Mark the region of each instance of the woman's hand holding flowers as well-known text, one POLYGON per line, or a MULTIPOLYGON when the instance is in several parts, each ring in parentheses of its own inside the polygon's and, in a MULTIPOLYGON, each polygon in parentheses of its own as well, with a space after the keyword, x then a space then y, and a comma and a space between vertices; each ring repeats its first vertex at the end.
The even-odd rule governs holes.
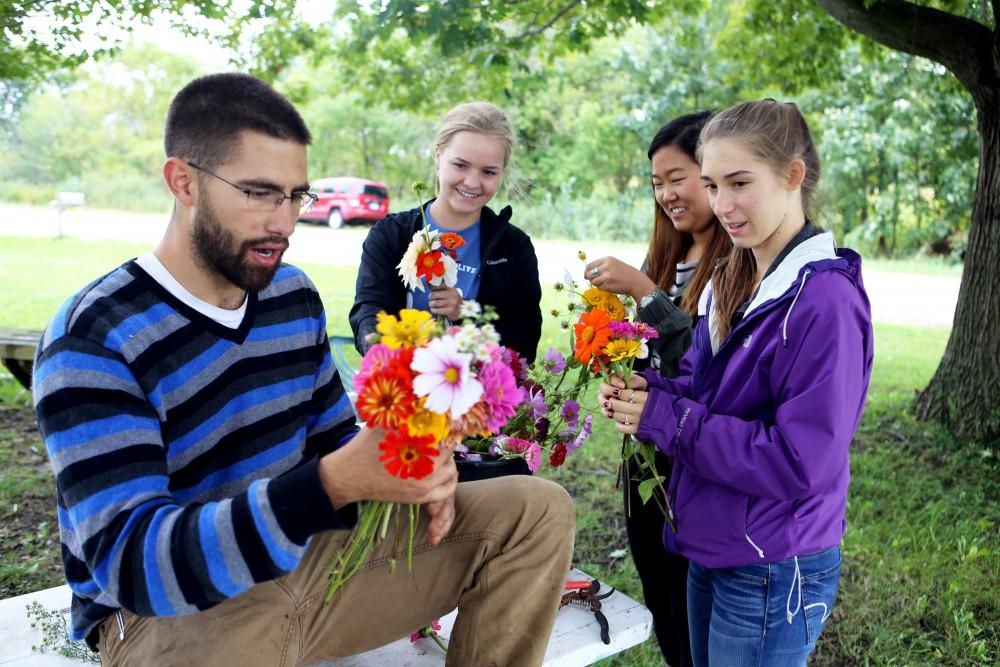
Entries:
POLYGON ((446 317, 450 320, 456 321, 460 319, 460 311, 463 301, 462 297, 456 288, 442 285, 440 286, 431 288, 429 296, 429 307, 432 314, 446 317))
POLYGON ((585 278, 596 287, 612 293, 630 295, 638 302, 641 298, 654 290, 657 285, 647 276, 639 270, 614 257, 602 257, 587 264, 585 268, 585 278))
POLYGON ((629 387, 626 388, 625 382, 613 374, 609 379, 610 383, 600 383, 598 393, 598 401, 604 416, 615 420, 616 429, 623 434, 636 435, 642 412, 648 396, 646 379, 639 375, 635 375, 630 378, 629 387))

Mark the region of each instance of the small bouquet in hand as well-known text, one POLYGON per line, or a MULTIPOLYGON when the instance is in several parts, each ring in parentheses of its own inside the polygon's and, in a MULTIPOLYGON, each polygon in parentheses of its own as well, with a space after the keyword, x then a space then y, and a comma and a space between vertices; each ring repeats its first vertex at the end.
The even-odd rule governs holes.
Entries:
MULTIPOLYGON (((617 295, 592 286, 579 295, 582 301, 582 312, 575 326, 575 357, 609 385, 611 376, 621 379, 627 388, 630 384, 636 360, 648 358, 648 341, 658 337, 658 332, 651 326, 637 319, 634 300, 626 295, 624 301, 617 295)), ((639 463, 639 472, 644 478, 638 487, 640 497, 645 504, 653 499, 660 507, 669 526, 675 530, 673 513, 663 485, 665 477, 658 472, 655 465, 655 446, 641 441, 630 435, 625 435, 622 442, 621 461, 617 477, 619 483, 627 470, 626 461, 635 456, 639 463)), ((575 291, 576 286, 571 277, 567 277, 568 289, 575 291)), ((586 260, 585 255, 581 250, 579 259, 586 260)))
POLYGON ((452 232, 442 233, 429 227, 422 202, 423 183, 417 181, 412 186, 421 200, 420 209, 423 225, 414 235, 401 261, 396 267, 406 288, 424 291, 425 283, 433 287, 445 286, 454 287, 457 283, 457 249, 465 245, 465 240, 458 234, 452 232))
MULTIPOLYGON (((379 312, 375 341, 363 357, 354 381, 357 414, 370 426, 383 428, 387 433, 379 445, 382 454, 380 458, 389 473, 402 479, 422 479, 433 472, 434 460, 442 447, 450 449, 467 437, 487 435, 502 428, 521 399, 510 367, 506 364, 491 325, 473 321, 443 331, 426 311, 403 309, 397 317, 379 312)), ((344 548, 339 551, 330 576, 331 582, 327 602, 361 566, 377 539, 384 539, 394 515, 398 537, 399 515, 405 510, 396 503, 368 501, 360 503, 358 524, 344 548)), ((412 548, 418 505, 405 505, 408 523, 407 546, 408 566, 412 559, 412 548)), ((464 309, 479 313, 478 304, 467 302, 464 309)))

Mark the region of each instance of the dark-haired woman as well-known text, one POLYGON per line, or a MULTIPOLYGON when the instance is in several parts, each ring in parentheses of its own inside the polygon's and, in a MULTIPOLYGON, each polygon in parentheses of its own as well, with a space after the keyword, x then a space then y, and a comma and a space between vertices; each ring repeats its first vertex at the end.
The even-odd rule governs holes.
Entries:
MULTIPOLYGON (((651 183, 655 202, 653 232, 642 271, 612 257, 599 258, 586 266, 586 279, 601 289, 634 297, 640 319, 656 328, 660 337, 650 342, 650 366, 669 378, 678 375, 680 359, 689 346, 699 298, 717 262, 732 246, 712 213, 695 157, 699 133, 711 113, 704 111, 677 117, 659 130, 649 146, 648 155, 651 162, 651 183)), ((664 660, 674 667, 691 665, 686 605, 687 559, 667 552, 663 545, 664 517, 653 501, 644 506, 637 491, 640 478, 637 462, 629 461, 624 496, 627 533, 632 556, 642 583, 645 601, 653 615, 654 629, 664 660)), ((659 474, 670 475, 670 459, 658 454, 657 467, 659 474)))

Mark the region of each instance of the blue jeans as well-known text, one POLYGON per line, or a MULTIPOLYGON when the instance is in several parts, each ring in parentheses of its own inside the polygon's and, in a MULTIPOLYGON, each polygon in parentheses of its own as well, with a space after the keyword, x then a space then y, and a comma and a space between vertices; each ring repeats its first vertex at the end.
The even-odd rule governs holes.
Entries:
POLYGON ((840 573, 841 555, 839 546, 821 551, 774 563, 732 568, 707 569, 691 561, 688 574, 688 610, 692 657, 695 667, 804 667, 834 604, 840 573))

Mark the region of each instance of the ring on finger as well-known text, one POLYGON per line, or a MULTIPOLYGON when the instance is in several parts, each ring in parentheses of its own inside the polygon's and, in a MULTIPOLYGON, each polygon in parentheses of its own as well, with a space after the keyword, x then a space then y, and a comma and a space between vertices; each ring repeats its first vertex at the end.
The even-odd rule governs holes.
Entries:
POLYGON ((628 399, 627 399, 630 404, 634 404, 635 403, 634 396, 635 392, 632 390, 628 399))
POLYGON ((629 419, 629 415, 626 411, 626 413, 624 413, 624 425, 630 425, 629 419))

